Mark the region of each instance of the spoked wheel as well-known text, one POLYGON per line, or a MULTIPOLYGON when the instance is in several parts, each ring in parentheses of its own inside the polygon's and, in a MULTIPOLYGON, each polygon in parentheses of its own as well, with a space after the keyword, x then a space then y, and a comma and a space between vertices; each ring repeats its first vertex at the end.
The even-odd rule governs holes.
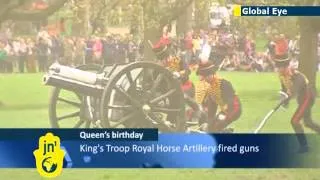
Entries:
POLYGON ((183 131, 184 123, 184 102, 183 93, 178 80, 174 79, 172 73, 158 64, 147 62, 136 62, 125 67, 110 79, 103 93, 100 108, 102 123, 105 127, 112 128, 158 128, 160 131, 171 132, 183 131))
MULTIPOLYGON (((98 110, 99 110, 99 98, 87 96, 63 89, 58 88, 54 87, 51 96, 49 107, 49 113, 50 123, 52 128, 88 128, 97 127, 96 123, 99 118, 98 110)), ((83 65, 78 67, 78 69, 97 73, 101 68, 101 66, 93 64, 91 65, 83 65)))

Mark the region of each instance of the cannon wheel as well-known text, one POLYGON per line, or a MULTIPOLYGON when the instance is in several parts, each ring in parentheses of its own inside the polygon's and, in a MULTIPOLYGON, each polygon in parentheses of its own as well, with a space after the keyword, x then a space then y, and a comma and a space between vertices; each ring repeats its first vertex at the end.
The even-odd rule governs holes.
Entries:
MULTIPOLYGON (((72 119, 76 120, 76 124, 72 127, 74 128, 78 128, 82 127, 86 128, 90 128, 93 119, 89 120, 84 114, 86 109, 88 108, 87 104, 89 101, 91 105, 95 107, 91 107, 93 108, 97 108, 96 107, 92 102, 97 102, 96 100, 91 97, 80 95, 82 94, 77 94, 73 92, 61 89, 61 88, 54 87, 51 94, 49 106, 49 116, 50 124, 52 128, 63 128, 59 126, 61 126, 61 122, 64 121, 68 121, 68 120, 72 119), (58 105, 61 101, 64 105, 69 105, 69 107, 73 107, 74 110, 70 113, 64 113, 61 116, 59 110, 58 105), (65 97, 64 93, 68 93, 68 97, 65 97), (73 97, 71 101, 70 99, 71 94, 73 97)), ((78 69, 86 71, 94 72, 98 72, 102 69, 100 65, 92 64, 88 64, 90 65, 82 65, 76 68, 78 69)), ((68 123, 68 125, 72 123, 72 121, 66 123, 68 123)), ((69 128, 71 127, 66 127, 69 128)))
POLYGON ((174 79, 172 73, 158 64, 150 62, 135 62, 126 66, 116 74, 111 77, 106 86, 103 93, 100 108, 102 123, 106 128, 157 128, 161 131, 166 132, 180 132, 184 131, 185 120, 184 113, 184 96, 178 80, 174 79), (124 82, 127 82, 126 87, 122 86, 124 82), (119 116, 115 117, 112 114, 113 112, 119 116))

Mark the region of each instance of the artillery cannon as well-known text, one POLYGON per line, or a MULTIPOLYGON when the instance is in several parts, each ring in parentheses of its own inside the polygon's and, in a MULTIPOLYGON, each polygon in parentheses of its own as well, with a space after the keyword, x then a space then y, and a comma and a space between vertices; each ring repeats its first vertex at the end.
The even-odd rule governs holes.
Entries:
POLYGON ((183 93, 178 80, 174 78, 171 72, 160 65, 150 62, 136 62, 128 64, 116 64, 112 66, 84 65, 77 68, 73 68, 57 64, 51 65, 48 72, 43 79, 44 85, 53 86, 49 108, 50 125, 54 128, 72 127, 77 128, 157 128, 161 131, 171 132, 184 131, 185 120, 184 99, 183 93), (75 109, 72 112, 71 108, 75 109))

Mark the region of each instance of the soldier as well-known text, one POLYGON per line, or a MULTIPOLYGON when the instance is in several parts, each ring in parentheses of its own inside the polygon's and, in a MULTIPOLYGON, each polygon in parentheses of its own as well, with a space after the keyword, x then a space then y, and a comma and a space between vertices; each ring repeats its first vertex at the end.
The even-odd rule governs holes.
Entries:
POLYGON ((164 36, 161 39, 154 47, 153 45, 153 50, 160 61, 161 65, 162 65, 173 73, 174 77, 180 80, 181 82, 181 87, 183 92, 184 92, 186 104, 194 110, 199 112, 198 106, 194 100, 193 101, 194 95, 194 86, 190 79, 189 80, 189 76, 191 72, 187 63, 178 56, 177 56, 172 44, 173 44, 171 41, 164 36))
POLYGON ((157 57, 162 65, 172 72, 175 77, 180 79, 182 84, 182 88, 184 92, 188 92, 189 96, 193 97, 192 89, 194 89, 192 82, 189 80, 190 70, 187 63, 179 57, 175 54, 177 54, 174 48, 173 42, 169 39, 169 34, 171 30, 171 26, 170 25, 166 25, 163 29, 163 35, 158 42, 154 45, 152 45, 152 48, 157 57))
POLYGON ((187 64, 181 58, 176 55, 174 50, 171 46, 171 42, 170 44, 166 44, 165 47, 154 48, 154 51, 159 59, 161 59, 161 65, 162 65, 172 72, 175 78, 177 78, 181 80, 182 86, 183 91, 187 93, 189 97, 193 97, 194 96, 194 92, 193 91, 194 87, 191 81, 189 80, 190 70, 187 64))
POLYGON ((169 52, 168 49, 170 46, 171 48, 171 40, 169 36, 171 30, 171 26, 169 25, 167 25, 163 27, 163 29, 162 36, 160 38, 158 42, 153 45, 149 39, 148 42, 152 48, 153 52, 155 53, 158 60, 162 60, 166 58, 167 57, 169 52))
POLYGON ((196 86, 196 102, 202 107, 206 107, 208 112, 208 122, 205 122, 202 126, 203 130, 206 130, 210 132, 221 133, 233 132, 233 128, 228 128, 226 127, 239 118, 241 114, 241 105, 240 101, 233 88, 232 84, 228 81, 217 76, 216 72, 219 67, 213 63, 210 63, 210 61, 205 62, 201 61, 197 73, 200 77, 200 82, 198 86, 196 86), (217 114, 218 107, 220 112, 217 114))
POLYGON ((290 67, 290 61, 287 55, 282 55, 284 56, 279 56, 275 58, 275 62, 278 69, 281 84, 282 88, 282 92, 286 93, 289 97, 285 104, 286 107, 289 103, 290 99, 296 97, 297 99, 298 107, 296 111, 291 120, 291 124, 296 134, 298 141, 300 145, 300 148, 298 152, 303 153, 308 151, 309 149, 306 137, 305 136, 303 127, 301 124, 301 120, 303 117, 305 126, 320 134, 320 125, 316 124, 312 119, 311 112, 312 112, 312 108, 314 104, 316 96, 316 89, 309 84, 308 80, 305 75, 298 71, 290 67))

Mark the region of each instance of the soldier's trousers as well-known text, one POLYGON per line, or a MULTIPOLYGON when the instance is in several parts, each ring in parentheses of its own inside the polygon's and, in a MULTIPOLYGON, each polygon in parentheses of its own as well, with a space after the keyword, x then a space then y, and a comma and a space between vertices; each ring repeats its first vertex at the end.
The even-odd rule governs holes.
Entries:
POLYGON ((316 95, 314 91, 312 89, 308 88, 305 92, 303 96, 302 101, 298 102, 300 104, 299 105, 294 115, 291 120, 291 124, 297 136, 298 142, 299 142, 301 146, 307 146, 307 142, 306 138, 304 134, 304 130, 302 125, 301 122, 302 118, 304 121, 304 125, 307 127, 320 134, 320 125, 315 123, 312 119, 312 108, 315 102, 316 95))
MULTIPOLYGON (((217 133, 222 131, 226 128, 233 122, 240 118, 242 112, 242 108, 241 103, 238 96, 235 95, 233 99, 233 103, 228 106, 228 110, 226 115, 226 119, 224 120, 220 120, 217 118, 216 118, 213 120, 209 121, 209 131, 217 133)), ((209 106, 208 109, 210 108, 209 106)))

